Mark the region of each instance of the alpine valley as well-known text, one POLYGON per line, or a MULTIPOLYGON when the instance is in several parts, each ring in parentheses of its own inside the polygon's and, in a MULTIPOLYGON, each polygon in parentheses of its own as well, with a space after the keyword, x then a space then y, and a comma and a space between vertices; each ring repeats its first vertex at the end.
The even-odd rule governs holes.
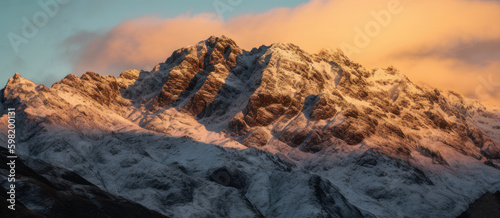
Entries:
POLYGON ((2 214, 7 214, 8 168, 6 161, 8 108, 16 108, 16 215, 48 217, 296 217, 457 217, 468 209, 469 205, 486 193, 500 191, 500 109, 462 96, 452 91, 444 91, 412 83, 407 77, 392 67, 369 70, 352 61, 341 52, 326 50, 311 55, 292 44, 278 43, 245 51, 229 38, 213 36, 194 45, 176 50, 166 61, 155 66, 151 71, 133 70, 123 71, 119 77, 88 72, 79 77, 70 74, 50 87, 35 84, 16 73, 0 92, 2 162, 0 172, 2 191, 2 214))

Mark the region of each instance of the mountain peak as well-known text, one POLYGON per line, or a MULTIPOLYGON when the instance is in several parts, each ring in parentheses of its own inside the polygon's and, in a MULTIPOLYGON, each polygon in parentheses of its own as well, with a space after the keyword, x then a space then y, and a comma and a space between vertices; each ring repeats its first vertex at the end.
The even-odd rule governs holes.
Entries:
POLYGON ((30 80, 23 77, 18 73, 15 73, 8 81, 6 87, 11 87, 15 86, 19 84, 25 84, 27 86, 35 86, 35 83, 34 83, 30 80))
POLYGON ((230 39, 232 38, 227 37, 224 35, 220 36, 210 36, 205 42, 208 47, 210 47, 214 48, 217 44, 221 44, 224 46, 225 46, 229 45, 234 47, 238 47, 234 40, 230 39))
MULTIPOLYGON (((70 168, 101 188, 166 213, 196 209, 197 202, 215 202, 205 205, 210 211, 219 211, 224 202, 232 202, 222 212, 245 209, 250 204, 259 216, 274 217, 283 212, 283 217, 298 216, 315 216, 308 208, 319 208, 324 217, 323 205, 333 208, 345 201, 332 184, 337 184, 346 190, 348 200, 363 209, 377 212, 371 217, 414 216, 451 216, 485 190, 500 187, 500 110, 468 104, 461 96, 418 86, 392 67, 369 70, 351 61, 340 51, 324 50, 317 54, 311 54, 290 43, 276 43, 247 51, 241 50, 232 39, 225 36, 213 36, 194 45, 178 49, 165 61, 150 71, 134 70, 124 71, 117 77, 88 72, 79 77, 70 74, 47 90, 15 73, 0 95, 0 108, 15 107, 23 117, 16 122, 23 146, 19 153, 70 168), (146 188, 153 193, 150 198, 140 197, 146 188), (279 199, 313 199, 299 202, 279 199), (209 145, 215 145, 232 149, 219 149, 209 145), (452 209, 446 205, 460 205, 452 209), (162 196, 173 196, 166 201, 162 196), (458 180, 450 183, 449 177, 458 180), (398 204, 411 201, 415 204, 398 204), (465 194, 457 190, 469 190, 465 194)), ((360 217, 351 213, 340 216, 360 217)), ((341 208, 354 208, 343 203, 341 208)))
POLYGON ((17 83, 29 81, 28 79, 23 78, 20 74, 16 72, 8 81, 8 84, 15 84, 17 83))
POLYGON ((18 73, 16 72, 13 77, 14 79, 18 79, 23 77, 18 73))
POLYGON ((45 89, 43 85, 38 86, 33 82, 30 80, 23 78, 19 73, 15 73, 13 77, 9 79, 3 91, 4 91, 3 96, 8 99, 14 99, 18 98, 23 99, 28 99, 32 97, 36 94, 38 88, 39 89, 45 89))
POLYGON ((288 43, 278 42, 279 43, 275 43, 271 44, 271 49, 276 49, 278 48, 284 50, 297 50, 302 51, 302 49, 298 46, 292 43, 288 43))

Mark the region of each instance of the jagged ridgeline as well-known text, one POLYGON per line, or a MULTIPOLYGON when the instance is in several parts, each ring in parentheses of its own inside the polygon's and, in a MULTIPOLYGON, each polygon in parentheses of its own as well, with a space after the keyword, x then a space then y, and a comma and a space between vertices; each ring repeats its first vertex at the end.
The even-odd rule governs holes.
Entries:
POLYGON ((125 198, 168 216, 187 217, 191 215, 235 216, 239 214, 270 217, 371 216, 421 216, 438 215, 453 217, 466 210, 467 205, 486 192, 500 190, 500 110, 466 98, 459 94, 416 85, 393 67, 369 70, 352 61, 341 52, 325 50, 315 54, 307 53, 294 44, 278 43, 248 50, 241 49, 232 39, 222 36, 209 38, 194 45, 177 50, 164 62, 149 70, 127 70, 118 77, 89 72, 81 76, 69 75, 49 88, 36 84, 15 74, 0 93, 1 108, 16 108, 19 122, 18 127, 21 154, 28 160, 43 160, 48 164, 73 171, 114 198, 125 198), (300 195, 309 197, 296 201, 300 195))

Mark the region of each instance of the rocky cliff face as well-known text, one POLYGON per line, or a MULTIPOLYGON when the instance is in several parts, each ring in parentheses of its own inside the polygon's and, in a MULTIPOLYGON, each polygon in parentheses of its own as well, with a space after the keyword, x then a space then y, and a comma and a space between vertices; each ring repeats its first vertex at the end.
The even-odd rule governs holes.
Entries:
POLYGON ((43 159, 53 165, 74 171, 103 190, 139 203, 166 215, 184 216, 210 214, 217 216, 245 215, 270 217, 317 216, 425 216, 438 214, 448 217, 458 216, 479 194, 500 189, 500 128, 500 110, 465 98, 458 94, 416 85, 394 68, 367 70, 337 51, 323 51, 317 54, 309 54, 293 44, 278 43, 245 51, 228 37, 212 37, 195 45, 177 50, 165 61, 150 71, 128 70, 117 77, 88 72, 80 77, 69 75, 49 88, 35 84, 16 74, 0 93, 1 108, 17 107, 20 154, 33 159, 43 159), (217 194, 208 195, 202 190, 214 186, 217 194), (213 178, 222 169, 224 182, 213 178), (310 197, 301 200, 293 199, 300 194, 310 197), (161 173, 148 168, 161 169, 161 173), (223 201, 228 195, 231 201, 223 201))

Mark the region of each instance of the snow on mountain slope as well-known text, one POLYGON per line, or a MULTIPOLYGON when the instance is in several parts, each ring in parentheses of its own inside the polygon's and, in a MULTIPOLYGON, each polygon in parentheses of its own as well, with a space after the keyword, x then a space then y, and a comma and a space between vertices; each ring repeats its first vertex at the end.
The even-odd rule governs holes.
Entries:
POLYGON ((177 217, 213 216, 218 217, 287 217, 291 214, 303 217, 315 217, 335 214, 345 217, 362 217, 361 212, 349 203, 331 183, 317 176, 294 169, 281 162, 279 158, 257 150, 242 150, 226 149, 193 141, 187 138, 173 138, 142 130, 116 133, 100 138, 82 135, 71 130, 55 128, 49 131, 34 133, 37 140, 26 144, 21 153, 34 159, 45 160, 57 166, 62 166, 77 173, 102 189, 114 195, 124 197, 166 215, 173 214, 177 217), (305 198, 301 201, 292 202, 282 199, 297 199, 305 198), (286 191, 282 190, 282 186, 288 186, 286 191))
MULTIPOLYGON (((0 94, 2 107, 17 107, 19 154, 74 171, 106 192, 131 200, 163 214, 182 217, 207 216, 230 217, 321 217, 325 216, 370 217, 426 217, 431 216, 454 217, 464 211, 470 203, 487 191, 494 192, 500 189, 500 110, 493 106, 486 106, 455 93, 417 86, 394 68, 368 70, 351 61, 340 52, 326 50, 316 54, 309 54, 292 44, 278 43, 246 51, 239 48, 233 40, 223 36, 214 37, 174 52, 172 56, 149 71, 129 70, 117 77, 88 72, 80 77, 69 75, 49 88, 35 84, 16 73, 0 94)), ((5 114, 0 119, 6 122, 5 114)))
MULTIPOLYGON (((76 174, 61 168, 52 166, 44 162, 28 158, 16 159, 16 172, 17 176, 16 187, 16 211, 8 209, 7 193, 10 189, 7 180, 9 173, 10 167, 6 165, 2 165, 0 169, 1 185, 5 191, 2 195, 2 206, 0 210, 0 214, 5 217, 108 217, 112 216, 129 217, 145 216, 150 217, 166 217, 156 212, 149 210, 138 204, 122 198, 114 196, 103 191, 76 174)), ((2 155, 0 156, 2 162, 8 162, 6 148, 0 148, 2 155)))

